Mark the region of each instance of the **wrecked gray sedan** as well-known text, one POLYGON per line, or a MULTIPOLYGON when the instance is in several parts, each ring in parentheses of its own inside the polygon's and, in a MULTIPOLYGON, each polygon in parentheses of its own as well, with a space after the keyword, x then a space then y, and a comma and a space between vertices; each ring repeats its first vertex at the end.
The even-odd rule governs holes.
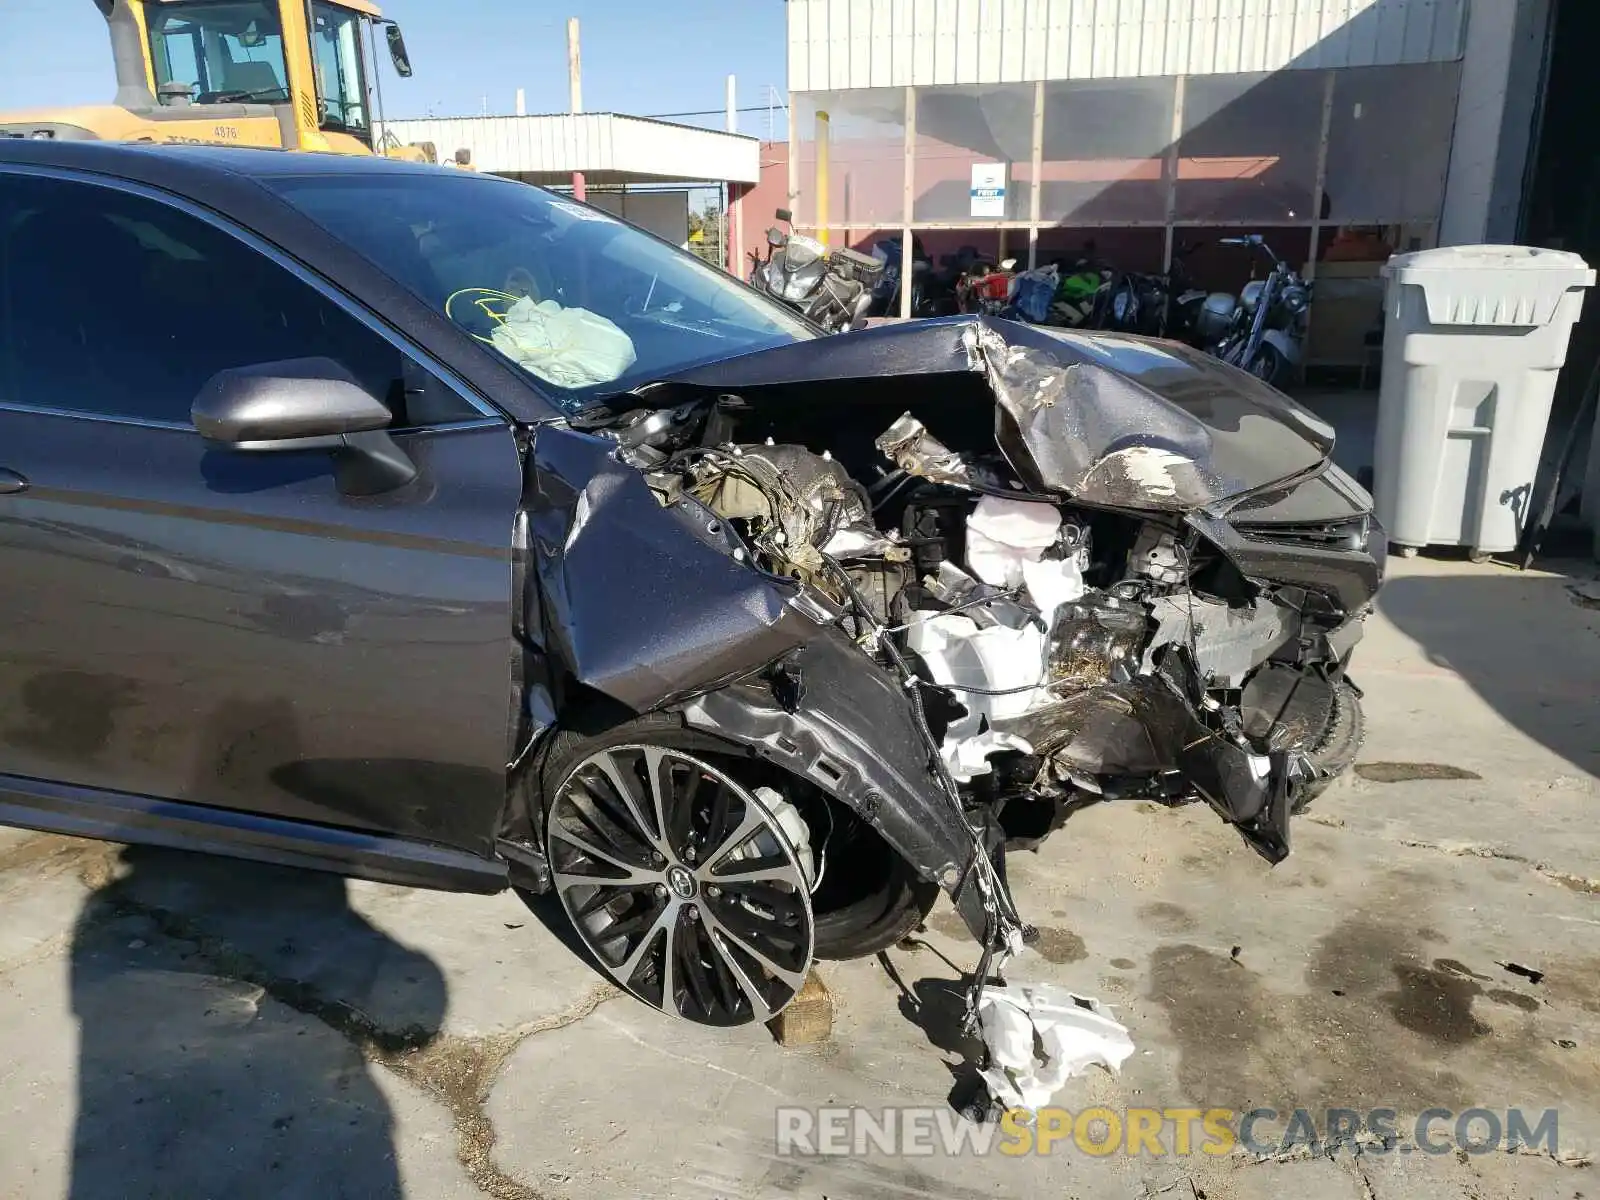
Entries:
POLYGON ((719 1025, 770 1017, 794 997, 815 958, 868 955, 897 941, 947 893, 989 959, 1021 948, 1028 928, 1006 885, 1005 851, 1039 844, 1084 803, 1142 798, 1206 802, 1271 862, 1288 853, 1291 813, 1352 762, 1361 736, 1360 697, 1347 670, 1382 573, 1385 542, 1365 493, 1330 461, 1331 429, 1253 377, 1178 345, 958 317, 827 337, 725 274, 594 210, 519 184, 374 160, 31 141, 0 147, 0 213, 12 211, 10 337, 20 389, 0 414, 7 503, 0 516, 11 638, 0 645, 0 698, 52 701, 53 725, 19 720, 0 753, 0 821, 86 835, 167 844, 436 888, 552 890, 600 966, 636 996, 676 1016, 719 1025), (69 242, 128 296, 113 312, 67 303, 82 281, 39 256, 69 242), (116 701, 74 694, 116 671, 116 701))

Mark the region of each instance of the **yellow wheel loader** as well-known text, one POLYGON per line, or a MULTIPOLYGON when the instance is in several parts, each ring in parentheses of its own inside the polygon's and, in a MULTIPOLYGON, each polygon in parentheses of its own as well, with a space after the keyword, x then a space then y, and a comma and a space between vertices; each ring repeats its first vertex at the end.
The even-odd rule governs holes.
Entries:
POLYGON ((0 135, 9 137, 221 144, 354 154, 380 153, 418 161, 437 161, 433 147, 374 143, 374 129, 382 120, 375 59, 380 28, 396 72, 406 78, 412 73, 400 29, 367 0, 93 0, 108 24, 118 87, 111 104, 0 113, 0 135))

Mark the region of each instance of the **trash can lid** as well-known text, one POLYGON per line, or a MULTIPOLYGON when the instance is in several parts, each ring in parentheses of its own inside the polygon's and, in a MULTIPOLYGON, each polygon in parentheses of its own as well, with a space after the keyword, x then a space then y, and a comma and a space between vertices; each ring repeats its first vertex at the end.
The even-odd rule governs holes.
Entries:
POLYGON ((1393 256, 1383 267, 1384 276, 1401 285, 1414 285, 1424 288, 1430 322, 1436 325, 1461 325, 1529 327, 1550 324, 1566 291, 1594 286, 1597 276, 1581 256, 1570 252, 1522 246, 1480 245, 1444 247, 1393 256))

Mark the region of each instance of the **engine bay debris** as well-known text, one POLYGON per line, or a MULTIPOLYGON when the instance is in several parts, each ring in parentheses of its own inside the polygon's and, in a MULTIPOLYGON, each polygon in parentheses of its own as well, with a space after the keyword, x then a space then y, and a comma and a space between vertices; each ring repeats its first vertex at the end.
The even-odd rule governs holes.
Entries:
POLYGON ((1288 814, 1353 761, 1360 737, 1359 695, 1346 671, 1383 571, 1383 539, 1364 491, 1329 461, 1331 430, 1261 381, 1178 345, 1110 335, 1066 334, 982 318, 927 321, 782 346, 695 368, 611 401, 614 412, 561 436, 609 443, 613 471, 633 472, 642 484, 584 488, 586 508, 558 495, 533 524, 547 542, 569 541, 557 625, 581 611, 585 538, 618 537, 649 562, 721 556, 752 582, 741 590, 715 570, 668 590, 656 638, 624 638, 626 651, 566 634, 603 672, 572 665, 577 681, 642 710, 661 707, 833 798, 952 899, 984 950, 979 974, 1022 945, 1024 926, 1005 883, 1004 849, 1035 846, 1085 802, 1133 797, 1206 801, 1271 862, 1288 854, 1288 814), (680 611, 693 595, 722 615, 680 611))

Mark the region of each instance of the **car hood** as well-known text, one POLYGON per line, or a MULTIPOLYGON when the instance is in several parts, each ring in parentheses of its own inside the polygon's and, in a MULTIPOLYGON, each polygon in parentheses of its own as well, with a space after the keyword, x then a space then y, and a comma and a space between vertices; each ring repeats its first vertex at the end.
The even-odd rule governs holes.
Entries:
POLYGON ((686 369, 662 382, 731 392, 814 383, 866 382, 876 378, 982 373, 996 404, 996 443, 1020 481, 1031 491, 1066 495, 1090 504, 1175 511, 1205 508, 1315 470, 1327 461, 1335 441, 1332 426, 1249 374, 1180 343, 1117 334, 1067 331, 971 316, 887 324, 827 338, 791 343, 686 369))

